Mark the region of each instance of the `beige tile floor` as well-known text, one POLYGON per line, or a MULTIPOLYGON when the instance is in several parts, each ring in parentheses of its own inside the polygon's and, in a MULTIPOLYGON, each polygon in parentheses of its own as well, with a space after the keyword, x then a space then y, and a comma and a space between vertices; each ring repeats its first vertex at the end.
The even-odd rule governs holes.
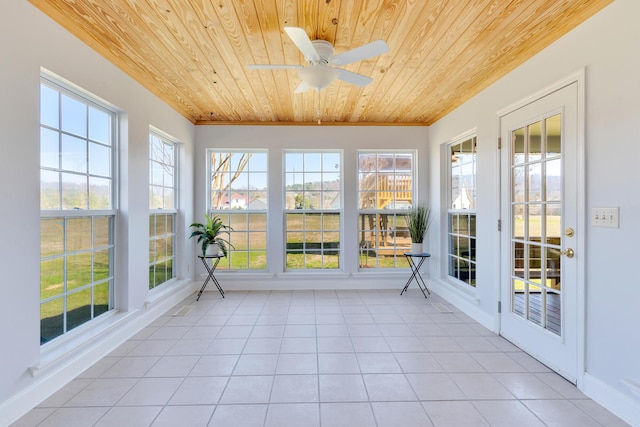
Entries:
POLYGON ((574 386, 502 338, 495 335, 433 293, 427 301, 417 289, 401 297, 398 291, 361 291, 227 292, 225 300, 216 292, 206 292, 198 303, 191 295, 20 419, 14 426, 274 426, 278 427, 297 426, 405 426, 620 426, 627 425, 577 390, 574 386), (185 305, 190 311, 185 315, 175 315, 185 305))

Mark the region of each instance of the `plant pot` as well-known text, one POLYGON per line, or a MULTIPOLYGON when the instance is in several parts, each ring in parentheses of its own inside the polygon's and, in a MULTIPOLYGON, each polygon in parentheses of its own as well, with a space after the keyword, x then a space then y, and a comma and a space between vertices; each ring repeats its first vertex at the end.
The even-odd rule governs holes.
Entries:
POLYGON ((215 256, 219 255, 220 251, 220 248, 218 244, 216 243, 212 243, 214 244, 209 244, 206 249, 205 254, 207 256, 215 256))
POLYGON ((423 243, 413 243, 412 241, 411 246, 411 250, 409 251, 413 254, 422 254, 423 252, 423 243))

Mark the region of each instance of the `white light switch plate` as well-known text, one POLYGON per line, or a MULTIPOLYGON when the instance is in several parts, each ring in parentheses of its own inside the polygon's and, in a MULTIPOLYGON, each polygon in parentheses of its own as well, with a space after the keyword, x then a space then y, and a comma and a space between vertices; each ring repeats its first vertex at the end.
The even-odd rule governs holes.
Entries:
POLYGON ((591 213, 591 225, 596 227, 619 228, 619 207, 593 207, 591 213))

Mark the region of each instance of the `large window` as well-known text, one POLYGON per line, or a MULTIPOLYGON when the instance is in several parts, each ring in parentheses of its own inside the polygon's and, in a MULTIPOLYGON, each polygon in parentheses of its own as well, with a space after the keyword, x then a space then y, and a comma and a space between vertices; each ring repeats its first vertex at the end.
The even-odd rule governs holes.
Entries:
POLYGON ((448 218, 448 275, 471 286, 476 287, 476 136, 464 138, 455 142, 450 145, 450 156, 449 180, 450 184, 448 218))
POLYGON ((267 152, 262 150, 258 151, 223 151, 209 150, 208 155, 209 188, 210 192, 209 206, 212 213, 220 216, 225 224, 231 226, 230 241, 233 247, 228 256, 220 261, 217 269, 252 270, 267 270, 267 202, 268 198, 267 173, 267 152))
POLYGON ((415 175, 414 162, 414 152, 394 152, 390 151, 376 152, 360 151, 358 157, 359 164, 358 168, 359 244, 359 268, 407 268, 408 264, 403 254, 409 250, 411 241, 404 216, 413 205, 415 175))
POLYGON ((176 143, 161 135, 157 132, 151 132, 149 138, 150 177, 149 204, 150 211, 149 226, 150 243, 149 250, 149 288, 151 289, 175 277, 174 269, 176 257, 174 249, 176 238, 175 227, 177 213, 176 209, 177 181, 176 169, 177 159, 176 143))
POLYGON ((114 231, 115 209, 114 185, 115 113, 87 96, 71 90, 59 83, 43 77, 41 81, 40 148, 41 259, 40 263, 41 279, 40 305, 41 311, 41 343, 45 343, 102 314, 113 308, 114 263, 114 231))
POLYGON ((341 153, 333 151, 327 152, 298 152, 285 152, 285 196, 286 270, 313 269, 340 269, 340 243, 341 203, 341 153))

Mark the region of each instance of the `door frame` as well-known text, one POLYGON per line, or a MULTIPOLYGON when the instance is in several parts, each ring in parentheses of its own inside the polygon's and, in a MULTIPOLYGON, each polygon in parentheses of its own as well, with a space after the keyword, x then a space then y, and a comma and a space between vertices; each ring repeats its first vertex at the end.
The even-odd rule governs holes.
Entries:
MULTIPOLYGON (((512 112, 536 101, 562 88, 575 83, 577 87, 577 111, 576 172, 576 208, 577 212, 576 235, 582 237, 575 242, 576 258, 576 329, 576 352, 577 356, 576 365, 576 385, 579 390, 584 390, 586 323, 586 279, 585 275, 586 261, 586 192, 585 171, 586 167, 585 146, 585 111, 586 107, 585 96, 585 67, 503 108, 497 112, 496 123, 497 138, 501 137, 501 119, 512 112)), ((504 197, 501 192, 502 183, 501 179, 503 166, 501 158, 501 151, 499 147, 496 151, 496 161, 499 166, 496 182, 496 209, 499 219, 503 224, 502 229, 506 229, 505 222, 509 218, 501 218, 502 206, 504 202, 504 197)), ((500 277, 494 288, 494 298, 497 309, 501 302, 501 291, 503 272, 502 255, 495 259, 495 265, 500 277)), ((496 332, 501 333, 501 322, 500 313, 496 309, 495 318, 496 332)), ((497 231, 498 253, 502 254, 503 248, 501 231, 497 231)))

